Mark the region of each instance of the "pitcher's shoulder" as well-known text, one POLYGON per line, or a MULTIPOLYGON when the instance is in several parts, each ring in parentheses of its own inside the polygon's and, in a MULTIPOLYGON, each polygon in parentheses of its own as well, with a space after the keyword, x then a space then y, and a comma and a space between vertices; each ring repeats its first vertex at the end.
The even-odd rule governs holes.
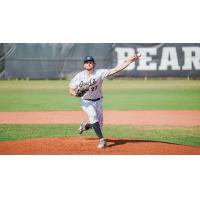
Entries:
POLYGON ((96 74, 101 74, 108 70, 109 69, 105 69, 101 68, 103 69, 96 69, 96 74))

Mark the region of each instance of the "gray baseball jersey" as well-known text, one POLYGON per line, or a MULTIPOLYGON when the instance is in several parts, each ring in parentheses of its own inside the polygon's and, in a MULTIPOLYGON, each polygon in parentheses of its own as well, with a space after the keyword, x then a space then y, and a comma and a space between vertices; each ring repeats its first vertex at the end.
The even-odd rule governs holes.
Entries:
POLYGON ((70 88, 76 89, 78 86, 89 85, 89 91, 81 98, 84 99, 96 99, 101 97, 102 96, 101 89, 102 83, 105 78, 110 74, 110 70, 108 69, 95 69, 91 75, 89 76, 83 71, 77 74, 71 81, 69 85, 70 88))

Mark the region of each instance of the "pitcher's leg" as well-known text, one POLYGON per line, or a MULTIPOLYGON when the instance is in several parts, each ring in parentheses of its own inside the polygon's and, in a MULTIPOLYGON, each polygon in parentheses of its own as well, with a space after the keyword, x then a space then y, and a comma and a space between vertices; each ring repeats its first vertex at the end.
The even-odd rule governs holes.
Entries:
POLYGON ((97 136, 100 140, 98 147, 98 148, 102 148, 106 147, 106 142, 103 136, 101 128, 103 123, 101 122, 103 122, 101 112, 102 114, 102 110, 98 106, 97 102, 83 101, 81 105, 83 110, 88 116, 90 123, 88 123, 84 125, 84 129, 87 130, 93 128, 97 136), (100 124, 99 122, 100 120, 100 124))
POLYGON ((90 123, 85 124, 85 125, 84 129, 87 130, 92 128, 94 129, 96 134, 100 140, 103 137, 102 134, 98 119, 98 113, 95 111, 97 111, 96 106, 96 102, 82 100, 81 102, 81 106, 83 110, 88 116, 90 123))
POLYGON ((102 130, 103 126, 103 112, 102 99, 97 102, 96 103, 96 109, 98 121, 102 130))
POLYGON ((102 132, 103 126, 103 112, 102 99, 98 101, 95 103, 95 109, 97 114, 98 120, 98 125, 97 125, 98 127, 101 131, 101 137, 99 143, 98 148, 105 148, 106 146, 106 140, 105 140, 102 132))
POLYGON ((89 119, 90 124, 91 123, 94 123, 98 121, 97 114, 93 104, 94 104, 92 101, 84 100, 81 99, 81 106, 83 110, 87 115, 89 119))

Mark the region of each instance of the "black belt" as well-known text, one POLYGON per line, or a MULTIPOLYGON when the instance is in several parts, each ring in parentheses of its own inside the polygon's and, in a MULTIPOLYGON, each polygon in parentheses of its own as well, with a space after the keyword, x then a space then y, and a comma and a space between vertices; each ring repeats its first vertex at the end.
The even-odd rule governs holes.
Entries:
POLYGON ((104 97, 99 97, 101 98, 93 99, 85 99, 83 100, 93 101, 97 101, 103 98, 104 97))

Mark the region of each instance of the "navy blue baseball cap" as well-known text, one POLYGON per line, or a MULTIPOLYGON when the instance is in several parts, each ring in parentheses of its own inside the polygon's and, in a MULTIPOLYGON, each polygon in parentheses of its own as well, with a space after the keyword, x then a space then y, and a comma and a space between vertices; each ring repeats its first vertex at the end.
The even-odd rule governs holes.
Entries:
POLYGON ((95 64, 94 58, 91 56, 86 56, 84 59, 84 63, 88 61, 93 61, 95 64))

